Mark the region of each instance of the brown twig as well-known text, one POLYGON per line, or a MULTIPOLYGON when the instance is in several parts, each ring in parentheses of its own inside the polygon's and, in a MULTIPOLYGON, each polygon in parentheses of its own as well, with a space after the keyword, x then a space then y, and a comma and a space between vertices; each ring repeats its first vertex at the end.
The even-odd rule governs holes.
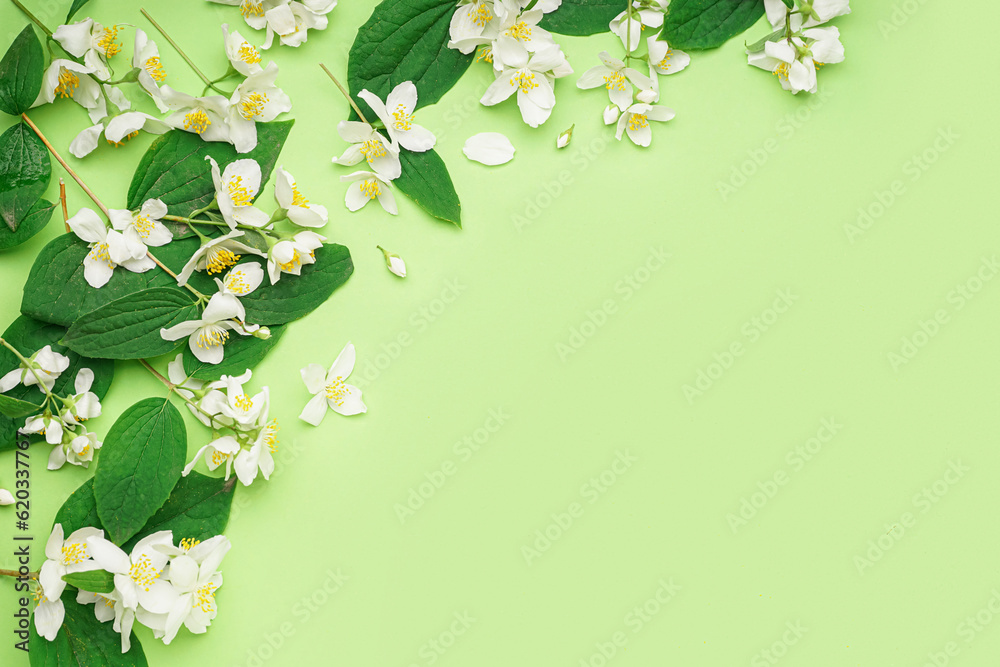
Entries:
POLYGON ((64 179, 60 178, 59 180, 60 192, 60 198, 61 202, 65 228, 67 233, 71 232, 71 229, 68 223, 68 212, 66 192, 64 179))
POLYGON ((324 70, 348 101, 361 120, 365 123, 370 125, 358 106, 344 87, 332 73, 324 64, 320 63, 320 67, 324 70))

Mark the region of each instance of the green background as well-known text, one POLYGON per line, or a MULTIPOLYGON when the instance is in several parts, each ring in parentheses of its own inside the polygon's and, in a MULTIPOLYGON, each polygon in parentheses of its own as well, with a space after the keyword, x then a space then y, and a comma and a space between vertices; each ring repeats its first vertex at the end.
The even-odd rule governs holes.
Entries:
MULTIPOLYGON (((329 163, 344 147, 334 128, 348 107, 316 63, 346 75, 346 51, 374 3, 345 1, 330 14, 331 27, 298 49, 272 48, 297 121, 279 163, 294 174, 304 194, 333 212, 326 236, 351 248, 357 272, 321 309, 294 326, 255 373, 252 387, 269 384, 281 430, 276 474, 236 493, 219 615, 205 637, 183 632, 169 648, 138 631, 151 664, 286 665, 601 665, 608 641, 623 640, 608 665, 925 665, 993 665, 1000 650, 999 587, 997 405, 1000 280, 985 281, 1000 241, 996 226, 997 87, 996 2, 855 2, 853 15, 839 19, 848 60, 820 71, 822 98, 784 93, 770 74, 748 67, 740 38, 695 58, 687 71, 661 80, 664 103, 678 111, 675 121, 654 125, 650 150, 618 142, 602 123, 603 91, 579 91, 573 83, 603 49, 621 52, 615 37, 558 38, 578 74, 558 82, 556 112, 538 131, 525 127, 512 101, 489 110, 476 103, 491 77, 479 64, 437 105, 419 111, 417 120, 434 131, 463 203, 464 231, 432 220, 401 195, 398 219, 373 206, 353 216, 342 206, 344 169, 329 163), (317 430, 296 419, 308 397, 297 371, 310 362, 328 365, 348 339, 355 343, 368 414, 348 419, 331 413, 317 430), (460 151, 465 139, 480 131, 503 131, 518 149, 514 162, 492 170, 467 161, 460 151), (396 508, 444 467, 453 473, 403 522, 396 508), (377 243, 403 256, 411 274, 403 282, 385 270, 377 243), (535 557, 524 554, 547 528, 556 539, 535 557), (860 207, 877 214, 867 230, 851 235, 860 207), (906 339, 921 346, 906 364, 892 363, 906 339), (662 580, 682 587, 665 605, 655 601, 662 580), (557 152, 555 136, 575 122, 573 144, 557 152), (671 255, 663 267, 647 272, 651 248, 671 255), (486 436, 491 410, 503 410, 505 424, 486 436), (769 312, 780 292, 791 295, 784 313, 769 312), (701 371, 706 392, 688 400, 701 371), (635 460, 609 473, 618 455, 635 460)), ((225 71, 219 24, 226 21, 260 44, 264 34, 245 29, 237 9, 202 2, 149 0, 144 5, 211 76, 225 71)), ((31 447, 36 567, 54 511, 91 472, 73 467, 47 473, 48 445, 31 447)), ((122 206, 131 173, 150 137, 70 162, 111 207, 122 206)), ((4 326, 17 315, 21 287, 36 253, 61 231, 58 216, 36 240, 0 255, 0 310, 4 326)), ((129 3, 94 0, 80 16, 141 26, 158 42, 171 85, 198 92, 195 76, 129 3)), ((101 433, 139 396, 162 395, 162 387, 135 364, 126 363, 94 426, 101 433)), ((84 110, 65 102, 30 113, 62 150, 87 123, 84 110)), ((0 566, 11 567, 13 512, 0 509, 0 566)), ((1 4, 4 47, 24 23, 12 5, 1 4)), ((4 612, 0 663, 21 665, 4 612)), ((69 3, 28 2, 54 27, 69 3)), ((14 456, 0 454, 0 483, 12 485, 14 456)), ((188 418, 192 454, 209 434, 188 418)), ((14 609, 10 582, 0 585, 0 607, 14 609)), ((89 205, 70 182, 70 209, 89 205)), ((759 23, 749 41, 769 32, 759 23)))

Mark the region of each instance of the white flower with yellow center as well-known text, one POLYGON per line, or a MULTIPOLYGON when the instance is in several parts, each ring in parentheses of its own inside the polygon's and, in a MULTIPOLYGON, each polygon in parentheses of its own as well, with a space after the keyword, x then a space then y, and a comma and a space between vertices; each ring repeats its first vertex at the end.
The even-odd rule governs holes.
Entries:
POLYGON ((275 197, 279 206, 287 211, 287 216, 290 221, 299 226, 315 228, 323 227, 329 220, 328 211, 324 206, 311 203, 300 191, 293 176, 279 166, 275 173, 275 197))
POLYGON ((300 275, 303 266, 315 263, 315 250, 321 247, 326 238, 311 231, 302 231, 295 234, 292 238, 280 240, 271 247, 267 254, 267 272, 272 285, 278 282, 282 274, 300 275))
POLYGON ((783 89, 790 91, 794 94, 803 91, 814 93, 818 91, 817 69, 827 64, 838 63, 844 61, 844 48, 839 38, 839 30, 835 27, 805 29, 800 35, 778 41, 767 41, 763 51, 748 54, 749 64, 771 72, 777 77, 783 89))
POLYGON ((270 216, 252 205, 260 190, 262 174, 259 164, 253 159, 242 159, 230 162, 221 173, 217 163, 210 155, 204 158, 210 162, 213 181, 216 192, 216 200, 219 210, 230 229, 235 230, 238 223, 255 227, 263 227, 270 221, 270 216))
POLYGON ((266 420, 269 409, 269 389, 265 387, 255 395, 251 396, 244 390, 245 376, 223 376, 222 380, 225 382, 225 392, 227 399, 221 406, 221 414, 227 419, 226 424, 240 430, 250 430, 262 416, 266 420))
POLYGON ((44 391, 51 391, 55 382, 63 372, 69 367, 70 361, 68 357, 52 350, 51 345, 46 345, 27 358, 27 365, 23 362, 16 368, 0 378, 0 394, 9 391, 20 384, 27 386, 37 386, 40 380, 44 391))
POLYGON ((155 263, 147 256, 134 259, 127 245, 124 235, 115 229, 108 230, 104 223, 92 209, 84 208, 67 221, 68 226, 80 238, 89 244, 90 251, 83 260, 85 278, 92 287, 99 288, 105 285, 110 279, 115 268, 119 266, 135 273, 141 273, 154 269, 155 263))
POLYGON ((90 18, 82 21, 67 25, 61 25, 53 32, 52 37, 62 46, 65 51, 78 58, 82 57, 86 65, 94 69, 100 79, 107 79, 111 76, 107 63, 110 58, 120 53, 123 44, 118 40, 119 26, 106 27, 90 18))
POLYGON ((286 4, 289 0, 208 0, 214 3, 238 7, 247 25, 256 30, 261 30, 265 28, 267 24, 265 16, 267 11, 279 5, 286 4))
POLYGON ((222 28, 226 53, 232 67, 243 76, 249 76, 262 71, 260 49, 250 43, 237 31, 230 32, 228 24, 223 22, 222 28))
POLYGON ((290 98, 279 88, 274 85, 278 72, 278 65, 272 61, 262 71, 249 75, 235 90, 230 100, 229 113, 230 141, 239 153, 246 153, 257 146, 257 122, 270 122, 280 114, 291 110, 290 98))
MULTIPOLYGON (((791 16, 791 28, 794 33, 804 28, 810 28, 819 25, 839 16, 849 14, 851 11, 848 0, 799 0, 795 9, 796 13, 791 16)), ((783 0, 764 0, 766 14, 774 29, 780 29, 785 27, 789 9, 783 0)))
POLYGON ((236 297, 230 294, 216 293, 211 297, 200 319, 183 322, 172 327, 161 329, 161 337, 165 340, 176 341, 185 337, 189 337, 189 348, 196 358, 205 363, 220 364, 224 357, 224 345, 228 340, 232 330, 241 335, 249 335, 253 332, 243 323, 245 319, 245 309, 236 297))
MULTIPOLYGON (((181 396, 186 399, 185 403, 192 414, 205 425, 210 427, 221 424, 221 406, 226 400, 225 394, 221 391, 225 386, 225 382, 221 381, 205 382, 191 377, 184 371, 183 354, 179 352, 174 360, 169 363, 167 368, 169 381, 174 385, 174 390, 181 396)), ((250 378, 250 369, 242 377, 244 382, 250 378)))
POLYGON ((239 297, 243 297, 255 291, 263 281, 264 271, 257 262, 246 262, 235 266, 229 271, 223 279, 214 278, 220 292, 239 297))
POLYGON ((528 60, 530 54, 554 46, 554 42, 551 33, 537 25, 544 15, 543 10, 537 7, 527 11, 520 11, 520 5, 509 0, 502 0, 496 6, 500 17, 497 34, 491 45, 494 69, 500 71, 508 67, 519 67, 528 60))
POLYGON ((533 53, 530 58, 521 63, 516 62, 498 74, 496 79, 489 87, 480 101, 484 106, 492 106, 504 101, 516 93, 517 101, 523 119, 530 127, 537 127, 548 119, 556 102, 552 74, 555 70, 564 68, 566 60, 560 48, 554 45, 533 53))
POLYGON ((163 576, 169 558, 157 548, 163 546, 172 546, 172 531, 166 530, 156 532, 138 541, 129 554, 100 535, 88 537, 86 541, 89 552, 100 568, 113 574, 114 590, 121 599, 123 607, 134 611, 141 607, 153 613, 167 613, 178 596, 172 586, 163 576))
POLYGON ((102 134, 110 146, 120 147, 138 135, 139 131, 143 131, 153 134, 164 134, 173 128, 160 120, 142 112, 129 111, 117 115, 110 119, 103 118, 96 124, 81 131, 70 145, 70 151, 75 157, 83 158, 98 147, 102 134))
POLYGON ((94 372, 88 368, 81 368, 77 373, 74 383, 75 394, 65 399, 61 417, 65 424, 74 425, 101 416, 102 408, 98 396, 91 391, 95 377, 94 372))
POLYGON ((24 426, 18 428, 18 433, 29 435, 43 435, 48 444, 57 445, 61 444, 64 440, 64 436, 73 425, 64 423, 61 417, 57 414, 52 414, 47 411, 45 413, 31 416, 26 418, 24 426))
POLYGON ((670 75, 685 69, 690 63, 690 56, 685 52, 671 48, 668 43, 654 35, 647 38, 648 55, 650 65, 655 72, 661 75, 670 75))
POLYGON ((243 448, 237 455, 234 464, 234 469, 241 483, 248 487, 256 479, 258 471, 267 481, 275 468, 273 457, 278 445, 277 435, 278 427, 277 420, 266 421, 266 415, 257 424, 255 434, 248 450, 243 448))
POLYGON ((624 132, 636 145, 646 147, 651 143, 652 132, 648 121, 666 122, 674 118, 675 112, 671 109, 646 103, 638 103, 632 105, 622 113, 617 122, 616 138, 620 141, 624 132))
POLYGON ((306 0, 299 2, 293 0, 277 6, 265 12, 267 32, 263 48, 267 49, 271 47, 275 35, 279 36, 280 44, 288 46, 297 47, 308 40, 308 30, 323 30, 327 28, 328 24, 327 14, 336 6, 338 0, 306 0))
POLYGON ((340 158, 333 158, 332 163, 348 166, 352 166, 366 160, 370 168, 389 181, 398 178, 401 173, 398 146, 366 123, 358 121, 340 121, 336 127, 342 139, 351 144, 340 158))
POLYGON ((45 103, 51 103, 57 98, 70 98, 88 110, 96 109, 103 100, 100 85, 91 75, 97 71, 92 67, 86 66, 67 59, 53 59, 44 74, 41 88, 35 106, 45 103))
POLYGON ((635 0, 630 11, 622 12, 611 21, 609 25, 611 31, 618 35, 623 45, 629 53, 636 51, 644 32, 647 27, 657 29, 662 27, 664 20, 664 12, 669 4, 669 0, 663 0, 648 7, 643 7, 639 0, 635 0))
POLYGON ((649 77, 626 65, 623 61, 613 57, 606 51, 602 51, 599 55, 602 65, 590 69, 583 73, 577 82, 577 87, 583 89, 591 89, 601 87, 607 88, 610 100, 623 111, 633 103, 632 83, 642 89, 651 87, 652 83, 649 77))
POLYGON ((492 0, 460 0, 458 8, 452 16, 450 23, 448 47, 466 54, 472 53, 480 43, 488 43, 498 36, 499 21, 492 0))
POLYGON ((406 81, 397 85, 388 95, 385 104, 374 94, 364 89, 357 95, 366 101, 385 126, 393 143, 413 152, 424 152, 433 148, 437 140, 430 131, 414 122, 413 117, 418 95, 416 87, 412 81, 406 81))
POLYGON ((178 275, 178 284, 182 286, 187 284, 188 280, 195 270, 204 271, 210 274, 220 274, 237 264, 244 255, 252 255, 265 256, 264 252, 236 240, 244 235, 244 231, 236 230, 225 235, 205 242, 191 257, 178 275))
POLYGON ((165 81, 167 74, 162 64, 157 45, 147 37, 146 32, 136 27, 132 63, 133 67, 138 69, 138 82, 145 91, 149 94, 160 111, 165 113, 169 110, 160 98, 160 85, 165 81))
POLYGON ((139 211, 134 212, 127 210, 109 209, 109 218, 114 229, 122 233, 125 242, 125 246, 133 259, 140 259, 146 256, 148 250, 147 246, 158 247, 169 243, 173 238, 172 234, 160 220, 169 212, 166 206, 160 199, 149 199, 144 203, 139 211))
POLYGON ((362 399, 362 392, 357 387, 344 383, 355 367, 356 353, 353 344, 348 342, 327 372, 319 364, 311 364, 301 369, 300 373, 308 391, 314 395, 306 405, 299 417, 304 421, 317 427, 322 421, 328 408, 344 416, 350 416, 366 412, 367 409, 362 399))
POLYGON ((398 211, 394 195, 391 190, 391 183, 378 173, 367 171, 358 171, 341 177, 341 181, 350 183, 346 194, 345 201, 347 208, 353 212, 362 209, 370 200, 377 199, 385 211, 393 215, 397 215, 398 211))
POLYGON ((227 122, 229 114, 229 101, 224 97, 219 95, 196 97, 175 90, 167 84, 160 87, 160 98, 167 108, 172 111, 163 121, 172 127, 199 135, 203 140, 211 142, 230 142, 230 132, 227 122))
POLYGON ((66 463, 87 468, 93 459, 95 451, 101 448, 102 444, 95 433, 89 432, 82 426, 73 426, 74 429, 80 428, 80 432, 64 431, 62 443, 55 446, 50 454, 47 464, 47 469, 52 470, 59 469, 66 463))
POLYGON ((227 480, 231 477, 232 466, 236 456, 241 450, 241 445, 233 435, 226 435, 215 439, 198 450, 192 459, 182 471, 183 476, 188 476, 202 456, 209 471, 213 471, 221 465, 225 465, 225 479, 227 480))
POLYGON ((65 538, 61 523, 56 523, 45 546, 46 561, 40 569, 38 577, 39 589, 38 599, 39 603, 34 612, 36 629, 40 635, 51 641, 55 639, 64 617, 64 608, 60 598, 66 586, 63 575, 102 569, 101 565, 94 560, 88 541, 95 538, 103 539, 103 531, 92 527, 81 528, 65 538))

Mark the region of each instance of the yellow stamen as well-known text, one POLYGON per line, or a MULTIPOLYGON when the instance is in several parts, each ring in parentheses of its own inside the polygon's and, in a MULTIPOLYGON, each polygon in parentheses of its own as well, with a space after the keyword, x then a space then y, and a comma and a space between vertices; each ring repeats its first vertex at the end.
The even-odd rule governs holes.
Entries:
POLYGON ((398 104, 395 111, 393 111, 393 116, 395 120, 394 127, 399 130, 404 130, 404 131, 412 129, 413 116, 406 109, 403 104, 398 104))
POLYGON ((88 556, 86 544, 78 542, 70 544, 66 544, 61 548, 63 564, 68 565, 74 565, 82 563, 88 556))
POLYGON ((207 613, 212 611, 214 607, 214 593, 218 586, 212 583, 208 583, 198 589, 195 594, 193 603, 193 607, 197 607, 207 613))
POLYGON ((608 76, 604 77, 605 84, 607 89, 611 90, 615 89, 623 92, 626 88, 626 81, 625 76, 620 72, 616 71, 608 76))
POLYGON ((521 70, 511 78, 510 82, 512 86, 519 86, 522 93, 530 93, 532 89, 536 88, 539 84, 534 81, 536 73, 523 70, 521 70))
POLYGON ((236 397, 235 402, 236 407, 247 413, 249 411, 253 408, 253 401, 251 397, 246 394, 243 394, 236 397))
POLYGON ((242 61, 248 64, 255 64, 261 62, 261 56, 259 50, 255 47, 247 42, 244 42, 239 49, 238 56, 242 61))
POLYGON ((226 248, 213 248, 209 254, 206 269, 209 274, 220 273, 233 266, 238 262, 241 256, 234 253, 226 248))
POLYGON ((201 541, 193 538, 185 538, 180 541, 179 545, 185 552, 200 544, 201 541))
POLYGON ((262 114, 264 110, 264 106, 268 100, 268 96, 260 92, 255 92, 240 101, 239 106, 239 112, 245 119, 250 120, 262 114))
POLYGON ((520 41, 530 41, 532 34, 532 28, 523 21, 520 21, 511 26, 506 33, 509 36, 520 41))
POLYGON ((220 452, 222 451, 215 450, 213 453, 211 458, 213 466, 217 467, 232 457, 231 454, 220 452))
POLYGON ((97 43, 98 48, 109 58, 114 56, 121 51, 122 45, 116 41, 119 30, 118 26, 112 26, 105 29, 102 33, 100 38, 97 43))
POLYGON ((199 347, 205 349, 225 344, 229 337, 229 331, 215 327, 201 329, 196 342, 199 347))
POLYGON ((162 66, 159 56, 153 56, 146 61, 144 68, 151 77, 158 83, 164 81, 166 77, 166 73, 162 66))
POLYGON ((343 381, 343 376, 338 376, 332 382, 326 385, 325 392, 328 399, 333 401, 339 406, 343 406, 344 399, 348 396, 349 391, 343 381))
POLYGON ((789 72, 790 67, 788 63, 783 62, 773 71, 773 75, 777 76, 778 78, 786 81, 788 80, 789 72))
POLYGON ((292 205, 305 207, 309 205, 309 200, 303 196, 299 190, 294 182, 292 185, 293 194, 292 205))
POLYGON ((301 257, 298 250, 294 250, 292 258, 288 262, 282 263, 277 263, 282 272, 292 272, 301 267, 301 257))
POLYGON ((139 132, 135 131, 123 137, 122 140, 117 142, 106 138, 107 143, 115 147, 123 147, 124 143, 138 136, 139 132))
POLYGON ((362 143, 360 151, 365 157, 369 164, 372 164, 375 159, 386 155, 387 153, 384 146, 380 140, 376 139, 370 139, 362 143))
POLYGON ((138 562, 134 563, 131 567, 129 573, 130 578, 140 587, 147 591, 159 576, 160 570, 156 569, 148 556, 143 555, 138 562))
POLYGON ((199 108, 191 111, 185 117, 184 128, 200 135, 206 131, 211 122, 207 114, 204 110, 199 108))
POLYGON ((274 419, 265 426, 264 433, 264 442, 268 445, 269 449, 272 453, 276 452, 278 448, 278 441, 276 434, 279 429, 278 420, 274 419))
POLYGON ((243 296, 251 292, 251 288, 245 279, 246 277, 242 270, 236 270, 229 273, 224 280, 224 284, 227 290, 239 296, 243 296))
POLYGON ((483 47, 479 52, 477 56, 477 61, 483 61, 489 63, 493 63, 493 55, 491 47, 483 47))
POLYGON ((658 63, 658 67, 662 69, 668 68, 670 64, 668 62, 672 57, 672 49, 668 49, 663 59, 658 63))
POLYGON ((644 114, 631 113, 629 120, 629 129, 634 130, 640 129, 648 126, 647 116, 644 114))
POLYGON ((360 188, 362 193, 370 199, 374 199, 382 193, 378 181, 375 179, 369 179, 361 183, 360 188))
POLYGON ((65 68, 61 68, 58 77, 58 84, 54 91, 55 94, 62 98, 72 97, 76 89, 80 83, 79 77, 73 72, 65 68))
POLYGON ((146 215, 140 213, 134 216, 132 224, 142 239, 148 238, 149 234, 155 229, 155 222, 146 215))
POLYGON ((491 8, 484 3, 477 3, 477 8, 471 13, 470 17, 472 21, 481 27, 484 27, 494 17, 494 13, 491 8))
POLYGON ((247 188, 243 184, 241 176, 235 176, 229 182, 227 187, 230 196, 233 202, 234 206, 247 206, 251 204, 253 199, 253 193, 247 188))
POLYGON ((104 262, 108 267, 113 269, 115 265, 111 260, 109 254, 109 249, 106 241, 93 245, 89 253, 88 257, 96 261, 104 262))
POLYGON ((240 11, 245 18, 256 17, 264 17, 264 12, 261 0, 242 0, 240 7, 240 11))

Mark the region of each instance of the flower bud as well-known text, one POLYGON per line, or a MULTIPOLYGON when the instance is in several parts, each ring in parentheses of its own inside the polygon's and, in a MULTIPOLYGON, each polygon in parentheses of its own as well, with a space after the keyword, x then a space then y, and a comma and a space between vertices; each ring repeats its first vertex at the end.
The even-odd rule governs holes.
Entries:
POLYGON ((570 143, 575 125, 575 124, 559 135, 557 139, 557 148, 561 149, 565 147, 570 143))
POLYGON ((382 251, 385 259, 386 265, 390 272, 401 278, 406 278, 406 267, 404 262, 398 255, 387 251, 380 246, 377 248, 382 251))
POLYGON ((637 95, 637 100, 642 103, 647 104, 652 104, 658 100, 659 94, 655 90, 651 89, 641 90, 637 95))
POLYGON ((4 489, 0 489, 0 506, 14 504, 15 500, 12 494, 8 490, 4 489))
POLYGON ((267 340, 271 337, 271 333, 269 327, 263 326, 252 333, 253 337, 263 340, 267 340))
POLYGON ((603 112, 603 118, 606 125, 614 124, 618 119, 620 112, 619 108, 613 104, 609 104, 603 112))

